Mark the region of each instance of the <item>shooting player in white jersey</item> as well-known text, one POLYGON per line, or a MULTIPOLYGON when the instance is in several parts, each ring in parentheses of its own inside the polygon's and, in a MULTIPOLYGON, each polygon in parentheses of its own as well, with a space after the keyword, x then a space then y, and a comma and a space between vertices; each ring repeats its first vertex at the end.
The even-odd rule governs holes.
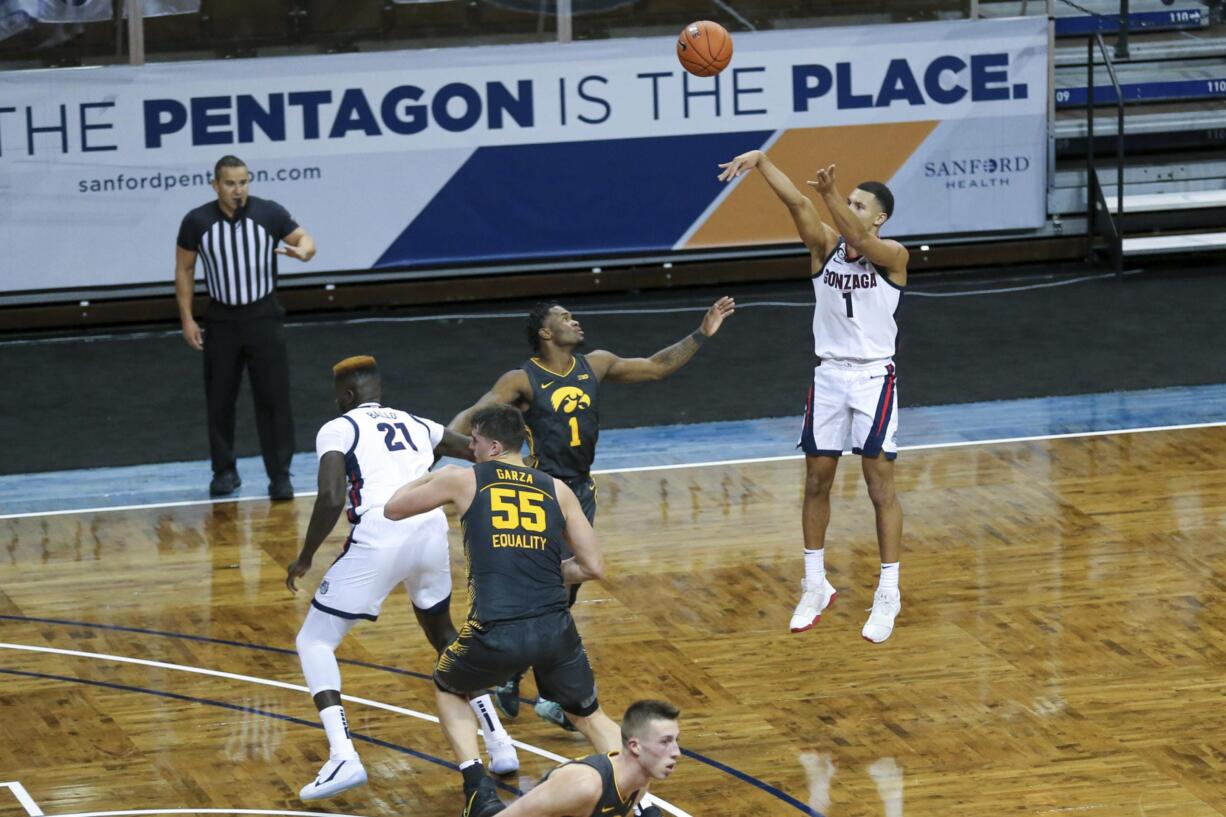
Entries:
POLYGON ((865 639, 878 644, 889 638, 901 606, 898 582, 903 513, 895 492, 894 461, 897 455, 897 394, 894 362, 897 328, 893 316, 906 283, 909 254, 899 242, 879 237, 878 231, 894 211, 893 195, 882 182, 862 182, 845 200, 836 189, 834 164, 818 170, 814 180, 806 182, 818 192, 836 226, 823 223, 816 207, 763 152, 754 149, 721 165, 720 180, 731 181, 756 167, 779 199, 788 207, 800 237, 810 251, 810 272, 815 294, 813 329, 815 346, 814 370, 799 444, 806 454, 806 477, 802 519, 805 569, 801 598, 789 623, 792 633, 811 629, 838 594, 825 577, 824 542, 830 514, 830 490, 848 433, 852 439, 852 452, 861 456, 863 474, 875 512, 881 571, 870 615, 861 632, 865 639))
MULTIPOLYGON (((296 581, 309 571, 315 552, 333 529, 348 498, 348 519, 353 526, 343 550, 322 579, 297 638, 297 648, 308 687, 318 709, 330 746, 330 757, 314 780, 300 791, 302 801, 325 798, 366 783, 367 776, 351 740, 340 696, 340 673, 334 651, 357 620, 376 620, 384 600, 398 584, 406 588, 419 623, 436 652, 441 653, 458 635, 450 616, 451 578, 446 515, 440 510, 396 522, 386 519, 381 508, 397 488, 426 474, 439 454, 472 460, 468 437, 445 429, 439 424, 380 404, 380 378, 374 357, 360 356, 344 359, 333 367, 337 405, 343 414, 321 427, 316 442, 319 463, 318 492, 301 553, 288 568, 287 587, 297 593, 296 581)), ((495 710, 487 692, 469 700, 483 729, 492 772, 504 774, 519 770, 516 751, 495 710)))

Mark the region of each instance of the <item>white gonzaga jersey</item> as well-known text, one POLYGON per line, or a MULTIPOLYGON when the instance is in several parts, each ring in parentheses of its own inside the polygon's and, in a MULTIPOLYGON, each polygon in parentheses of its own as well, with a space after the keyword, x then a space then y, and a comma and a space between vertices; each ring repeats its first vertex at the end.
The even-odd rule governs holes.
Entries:
POLYGON ((422 476, 429 471, 435 460, 434 448, 441 442, 445 430, 439 423, 375 403, 364 403, 322 426, 317 436, 317 457, 322 458, 328 451, 339 451, 346 456, 346 471, 349 483, 349 521, 356 524, 366 512, 383 506, 401 486, 422 476))
POLYGON ((812 279, 815 295, 813 330, 816 356, 820 359, 862 363, 890 360, 895 354, 897 327, 894 316, 902 294, 902 288, 891 282, 864 257, 848 261, 845 241, 840 237, 835 249, 812 279))

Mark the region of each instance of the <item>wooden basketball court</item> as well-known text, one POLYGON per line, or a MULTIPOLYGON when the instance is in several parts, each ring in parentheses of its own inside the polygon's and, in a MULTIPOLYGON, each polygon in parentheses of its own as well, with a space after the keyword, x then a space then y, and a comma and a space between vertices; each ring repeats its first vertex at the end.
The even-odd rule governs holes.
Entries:
MULTIPOLYGON (((612 716, 638 697, 667 697, 683 709, 681 740, 689 755, 656 794, 689 815, 965 816, 1068 815, 1204 817, 1226 811, 1226 427, 909 451, 900 458, 900 487, 906 514, 902 613, 892 639, 876 646, 859 638, 878 572, 872 516, 855 457, 845 458, 838 480, 826 562, 840 598, 814 631, 792 636, 786 628, 801 576, 799 510, 803 464, 798 460, 635 472, 599 477, 599 522, 609 579, 584 589, 575 613, 595 666, 603 703, 612 716)), ((262 501, 0 520, 0 779, 21 785, 0 789, 0 815, 56 815, 211 809, 387 815, 454 815, 460 812, 459 775, 442 765, 450 755, 432 715, 431 654, 402 594, 388 599, 379 622, 361 624, 340 650, 343 677, 350 722, 371 778, 369 785, 323 803, 301 804, 295 792, 314 775, 328 752, 292 648, 311 591, 291 597, 282 582, 307 526, 311 501, 272 505, 262 501)), ((527 706, 509 727, 521 748, 522 775, 507 784, 526 789, 557 757, 587 753, 582 741, 537 719, 527 706)), ((341 543, 339 529, 307 578, 312 590, 341 543)), ((454 599, 453 616, 463 619, 462 591, 454 599)))

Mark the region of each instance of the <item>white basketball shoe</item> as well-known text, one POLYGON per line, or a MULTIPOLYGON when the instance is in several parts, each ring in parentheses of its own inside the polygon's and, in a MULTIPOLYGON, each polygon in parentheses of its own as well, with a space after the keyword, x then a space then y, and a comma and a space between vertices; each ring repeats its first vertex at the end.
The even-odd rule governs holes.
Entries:
POLYGON ((359 758, 355 755, 351 757, 331 758, 324 764, 315 780, 303 787, 300 792, 300 800, 307 801, 326 798, 365 784, 367 780, 367 774, 359 758))
POLYGON ((802 596, 792 615, 790 623, 790 631, 794 633, 805 631, 816 625, 820 620, 822 611, 832 605, 837 597, 837 590, 823 577, 821 586, 811 585, 808 579, 802 579, 802 596))
POLYGON ((901 609, 901 598, 899 590, 884 590, 878 589, 875 594, 869 618, 862 630, 862 638, 874 643, 881 643, 889 638, 894 627, 895 619, 901 609))
POLYGON ((516 750, 509 735, 501 739, 487 738, 485 742, 490 761, 488 769, 494 774, 501 775, 516 773, 519 768, 519 762, 516 750))

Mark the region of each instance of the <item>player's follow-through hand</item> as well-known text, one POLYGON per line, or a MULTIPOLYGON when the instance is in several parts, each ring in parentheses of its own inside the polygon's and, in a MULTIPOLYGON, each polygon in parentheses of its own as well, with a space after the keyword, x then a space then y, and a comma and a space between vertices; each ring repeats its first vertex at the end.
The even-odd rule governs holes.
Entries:
POLYGON ((730 181, 748 172, 756 167, 763 154, 760 150, 753 150, 737 156, 729 162, 717 165, 724 170, 717 177, 719 181, 730 181))
POLYGON ((812 180, 805 182, 820 193, 826 193, 836 191, 836 186, 835 165, 832 164, 824 168, 819 168, 816 172, 816 178, 812 180))
POLYGON ((296 586, 296 580, 305 576, 311 566, 311 560, 305 560, 301 557, 294 560, 287 568, 287 574, 286 585, 289 590, 296 594, 298 590, 296 586))
POLYGON ((713 335, 718 331, 724 320, 735 312, 735 302, 732 297, 726 296, 716 301, 704 316, 700 329, 703 334, 709 337, 713 335))

